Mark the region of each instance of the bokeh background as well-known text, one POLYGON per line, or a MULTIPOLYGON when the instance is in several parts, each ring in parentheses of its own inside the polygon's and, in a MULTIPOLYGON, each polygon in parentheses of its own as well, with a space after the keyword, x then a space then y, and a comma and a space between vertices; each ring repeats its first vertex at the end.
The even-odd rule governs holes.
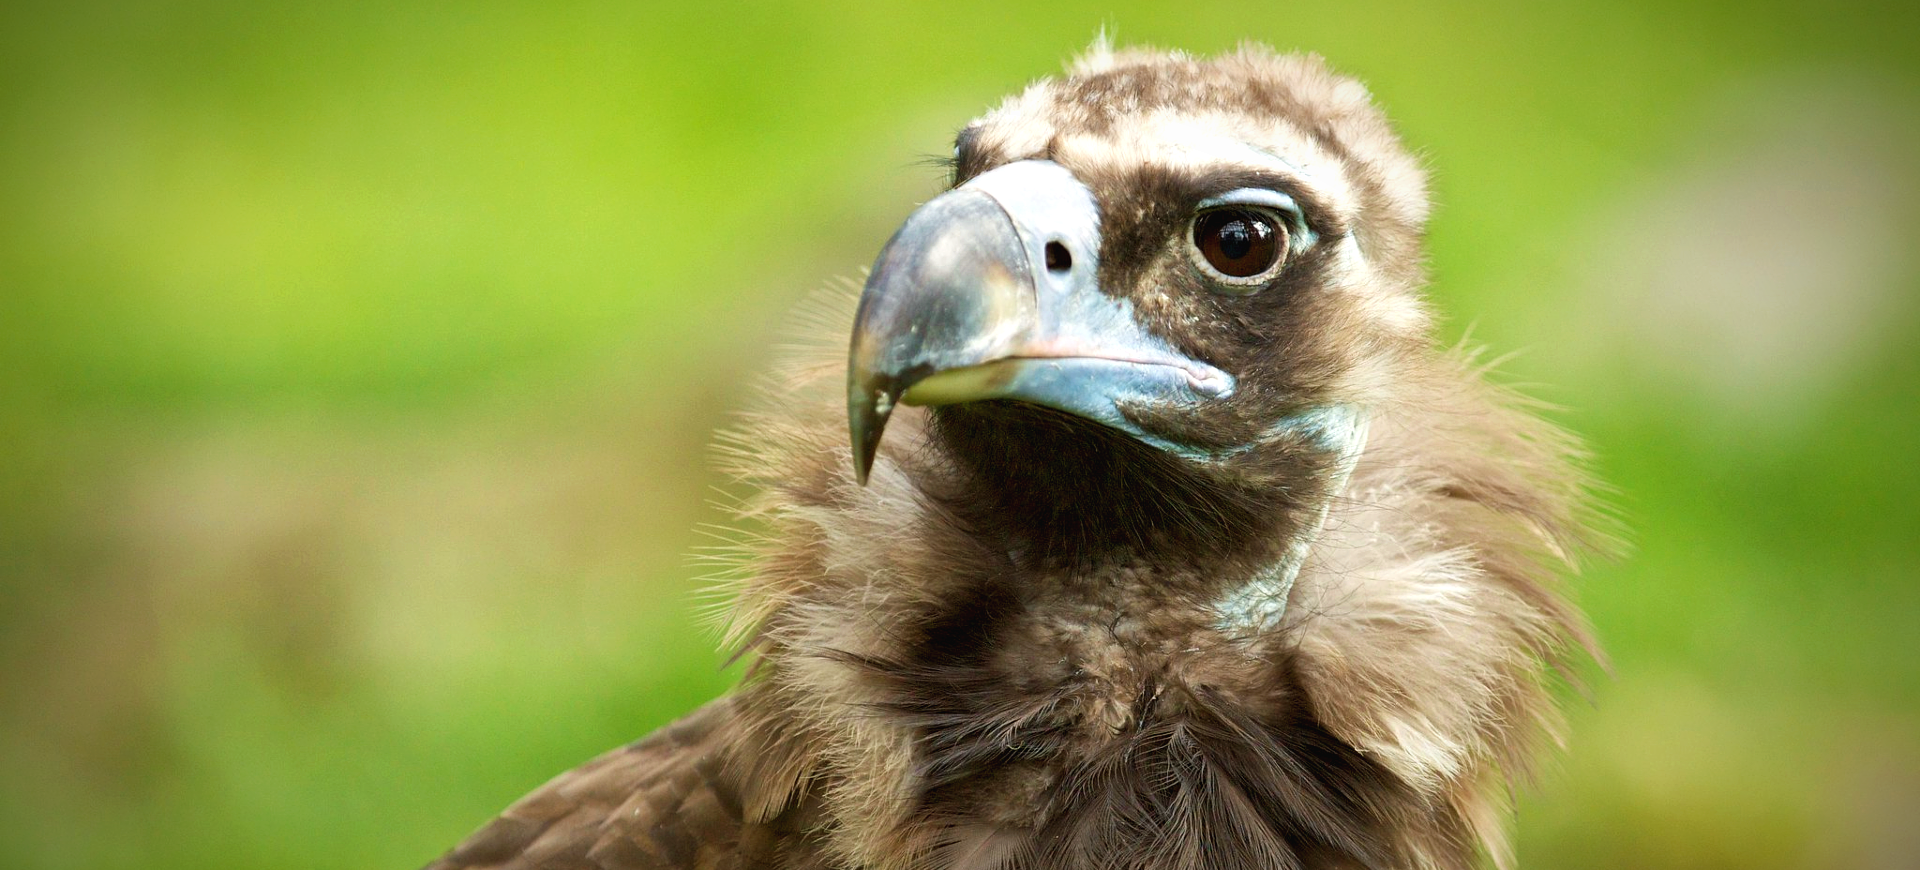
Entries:
POLYGON ((768 359, 792 304, 836 276, 856 275, 898 221, 939 186, 938 157, 962 122, 1109 31, 1118 39, 1214 53, 1247 38, 1317 52, 1368 82, 1434 170, 1433 292, 1450 341, 1464 334, 1512 356, 1502 369, 1590 439, 1633 543, 1627 559, 1595 567, 1579 585, 1614 666, 1573 708, 1568 753, 1522 801, 1519 844, 1525 866, 1591 868, 1920 867, 1920 461, 1920 256, 1920 26, 1911 5, 1830 3, 1086 3, 738 3, 62 2, 0 9, 0 843, 0 866, 27 868, 405 868, 425 861, 544 778, 687 711, 732 680, 700 611, 702 524, 719 523, 705 446, 768 359))

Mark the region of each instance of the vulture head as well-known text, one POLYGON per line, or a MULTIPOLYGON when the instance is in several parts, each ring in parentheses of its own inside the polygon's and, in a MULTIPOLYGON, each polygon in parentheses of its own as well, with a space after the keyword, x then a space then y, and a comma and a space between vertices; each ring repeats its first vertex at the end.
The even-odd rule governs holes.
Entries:
POLYGON ((755 661, 741 687, 670 728, 553 781, 449 855, 443 867, 590 863, 606 867, 987 868, 1453 868, 1512 863, 1504 834, 1508 795, 1557 721, 1549 683, 1594 649, 1559 583, 1592 537, 1575 443, 1484 377, 1469 351, 1437 345, 1423 295, 1424 174, 1361 86, 1312 59, 1249 48, 1214 59, 1096 47, 1063 77, 1040 81, 963 128, 955 141, 951 188, 920 207, 882 248, 856 303, 844 293, 814 313, 816 349, 778 367, 765 403, 722 441, 726 467, 753 490, 742 512, 760 528, 741 544, 733 637, 755 661))
POLYGON ((1429 317, 1420 299, 1420 235, 1427 208, 1422 174, 1356 82, 1330 77, 1313 61, 1248 53, 1211 62, 1164 56, 1096 56, 1065 81, 1044 82, 962 129, 955 146, 953 189, 916 211, 879 255, 858 308, 849 366, 849 406, 856 475, 864 480, 893 409, 901 403, 934 406, 931 443, 965 475, 957 505, 976 522, 1000 528, 1027 565, 1109 559, 1236 560, 1247 564, 1219 573, 1256 575, 1221 604, 1223 620, 1265 630, 1279 617, 1309 538, 1366 447, 1371 417, 1427 369, 1429 317))

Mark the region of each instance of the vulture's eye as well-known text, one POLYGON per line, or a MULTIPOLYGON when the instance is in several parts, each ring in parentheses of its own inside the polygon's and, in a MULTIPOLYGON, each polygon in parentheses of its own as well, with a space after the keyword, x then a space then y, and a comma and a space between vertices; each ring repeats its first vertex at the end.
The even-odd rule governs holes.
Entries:
POLYGON ((1202 210, 1193 220, 1191 256, 1202 271, 1224 286, 1227 292, 1250 293, 1270 280, 1285 260, 1288 244, 1286 225, 1275 215, 1263 209, 1236 207, 1202 210))

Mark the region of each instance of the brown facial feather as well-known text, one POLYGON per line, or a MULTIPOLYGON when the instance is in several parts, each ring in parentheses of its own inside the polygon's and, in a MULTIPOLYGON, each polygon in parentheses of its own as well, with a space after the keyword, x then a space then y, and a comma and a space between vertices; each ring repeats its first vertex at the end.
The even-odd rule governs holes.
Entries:
POLYGON ((1558 581, 1593 539, 1576 444, 1485 379, 1467 355, 1433 347, 1420 287, 1424 178, 1360 87, 1313 60, 1251 49, 1213 60, 1096 48, 1066 79, 1043 81, 967 127, 956 142, 957 182, 1013 160, 1045 156, 1071 170, 1094 191, 1103 216, 1102 285, 1172 346, 1236 374, 1233 399, 1199 415, 1135 421, 1191 445, 1245 445, 1275 418, 1332 402, 1366 408, 1372 431, 1350 481, 1332 491, 1333 454, 1308 440, 1278 436, 1214 464, 1189 462, 1062 413, 1005 402, 897 411, 866 488, 853 483, 844 440, 844 347, 852 300, 840 293, 812 316, 818 348, 778 369, 765 407, 722 440, 727 469, 759 491, 743 514, 761 530, 742 550, 736 624, 759 663, 736 693, 649 739, 554 780, 451 853, 438 867, 1094 868, 1203 867, 1472 867, 1487 857, 1505 865, 1504 800, 1556 721, 1548 675, 1593 647, 1558 581), (1248 297, 1212 293, 1180 248, 1196 202, 1239 185, 1286 189, 1319 237, 1271 285, 1248 297), (1257 572, 1315 521, 1318 531, 1279 625, 1257 630, 1221 622, 1221 593, 1257 572))

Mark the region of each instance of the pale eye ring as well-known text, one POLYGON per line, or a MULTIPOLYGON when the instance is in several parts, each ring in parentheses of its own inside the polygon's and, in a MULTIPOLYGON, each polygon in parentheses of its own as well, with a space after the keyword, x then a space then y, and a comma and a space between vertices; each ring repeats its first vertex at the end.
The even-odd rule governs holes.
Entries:
POLYGON ((1273 279, 1285 262, 1289 245, 1287 223, 1269 209, 1240 206, 1223 206, 1201 210, 1194 217, 1188 248, 1190 258, 1201 272, 1219 285, 1222 292, 1245 294, 1255 292, 1273 279))

